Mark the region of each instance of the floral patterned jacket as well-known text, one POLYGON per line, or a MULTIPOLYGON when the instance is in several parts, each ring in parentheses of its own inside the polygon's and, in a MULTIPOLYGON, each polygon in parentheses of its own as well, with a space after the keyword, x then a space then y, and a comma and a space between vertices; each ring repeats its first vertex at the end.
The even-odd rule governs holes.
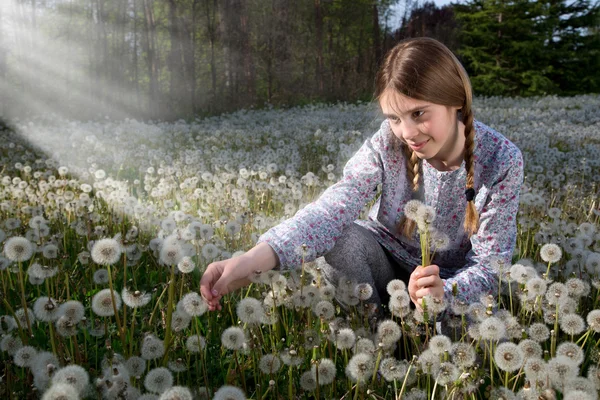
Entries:
POLYGON ((516 222, 520 190, 523 180, 523 160, 520 150, 504 136, 479 121, 475 121, 475 204, 480 216, 479 230, 469 238, 462 228, 466 208, 465 189, 466 172, 464 160, 459 169, 452 171, 438 171, 425 160, 422 163, 423 182, 420 193, 414 195, 407 177, 406 165, 402 151, 394 150, 390 125, 386 118, 375 134, 365 142, 355 155, 347 162, 341 179, 329 188, 315 201, 297 212, 295 216, 270 229, 259 238, 259 242, 267 242, 278 255, 281 269, 301 265, 303 253, 301 249, 305 243, 305 261, 310 261, 332 249, 345 227, 355 221, 373 232, 378 241, 400 262, 408 265, 410 271, 420 264, 420 250, 417 233, 411 240, 401 236, 396 228, 404 214, 403 209, 406 202, 416 197, 435 208, 437 214, 433 226, 451 237, 448 249, 437 253, 433 262, 440 267, 440 277, 445 280, 444 285, 446 300, 451 301, 453 283, 457 284, 459 300, 469 303, 478 301, 480 297, 497 291, 498 277, 492 265, 499 260, 510 266, 516 241, 516 222), (380 191, 380 195, 368 214, 368 220, 356 220, 362 210, 380 191))

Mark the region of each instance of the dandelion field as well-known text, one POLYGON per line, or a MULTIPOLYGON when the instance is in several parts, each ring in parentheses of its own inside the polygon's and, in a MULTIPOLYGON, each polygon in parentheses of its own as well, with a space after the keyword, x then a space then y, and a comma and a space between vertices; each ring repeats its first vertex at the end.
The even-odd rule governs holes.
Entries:
POLYGON ((234 257, 253 246, 261 233, 292 215, 338 179, 347 160, 382 122, 372 104, 317 105, 285 110, 242 111, 225 116, 171 123, 127 121, 78 122, 49 117, 14 122, 15 132, 0 132, 0 240, 2 251, 0 258, 0 398, 5 399, 330 399, 478 399, 597 399, 600 385, 600 96, 475 99, 475 117, 510 138, 524 152, 525 172, 513 265, 496 264, 500 285, 499 293, 482 298, 478 304, 443 304, 449 314, 448 329, 440 332, 434 316, 412 311, 404 285, 394 281, 387 287, 391 297, 387 319, 373 325, 366 316, 364 290, 349 279, 334 289, 320 275, 322 258, 291 271, 272 271, 251 277, 253 284, 225 297, 220 312, 209 312, 198 291, 201 273, 211 261, 234 257), (340 307, 337 297, 352 307, 340 307))

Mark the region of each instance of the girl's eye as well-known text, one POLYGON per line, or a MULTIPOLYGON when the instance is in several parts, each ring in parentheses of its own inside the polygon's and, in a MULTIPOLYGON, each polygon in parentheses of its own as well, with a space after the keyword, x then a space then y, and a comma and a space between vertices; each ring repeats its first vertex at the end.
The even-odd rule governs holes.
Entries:
POLYGON ((425 113, 422 111, 416 111, 412 113, 413 117, 413 118, 417 118, 423 115, 425 113))
POLYGON ((390 121, 394 122, 395 123, 399 122, 399 118, 397 117, 388 117, 390 121))

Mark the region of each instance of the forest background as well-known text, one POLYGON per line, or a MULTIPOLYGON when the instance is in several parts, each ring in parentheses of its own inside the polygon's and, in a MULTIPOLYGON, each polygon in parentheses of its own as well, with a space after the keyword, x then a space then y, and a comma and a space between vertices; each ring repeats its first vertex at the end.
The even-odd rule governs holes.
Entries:
POLYGON ((596 0, 565 1, 481 0, 454 3, 439 7, 431 2, 379 0, 3 0, 0 9, 0 116, 22 116, 43 112, 58 113, 71 118, 124 117, 170 120, 195 118, 243 109, 296 106, 315 102, 372 101, 375 73, 385 53, 403 38, 423 36, 433 37, 443 42, 458 55, 471 77, 475 93, 481 96, 511 96, 570 95, 600 92, 600 2, 596 0), (394 18, 402 20, 398 27, 392 25, 394 18))

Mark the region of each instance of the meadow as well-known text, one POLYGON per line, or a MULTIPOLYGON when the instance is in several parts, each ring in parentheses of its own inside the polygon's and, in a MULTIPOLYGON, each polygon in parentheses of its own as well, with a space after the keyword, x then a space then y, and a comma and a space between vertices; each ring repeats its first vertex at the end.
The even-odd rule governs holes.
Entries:
POLYGON ((225 297, 221 312, 209 312, 199 293, 199 279, 209 262, 237 256, 252 247, 261 233, 297 212, 340 178, 345 163, 383 121, 372 103, 315 105, 287 109, 243 110, 232 114, 191 121, 70 121, 51 115, 13 122, 14 132, 0 132, 0 280, 0 399, 87 399, 391 399, 598 399, 600 384, 600 96, 475 99, 475 117, 505 135, 521 149, 525 163, 525 180, 521 191, 517 242, 512 265, 496 264, 501 290, 473 304, 442 304, 451 316, 448 335, 435 322, 435 313, 420 313, 408 308, 406 288, 398 281, 388 286, 391 299, 388 317, 375 326, 365 318, 366 289, 349 280, 335 289, 320 276, 321 258, 305 262, 300 269, 256 274, 251 285, 225 297), (343 290, 352 307, 341 307, 336 299, 343 290))

